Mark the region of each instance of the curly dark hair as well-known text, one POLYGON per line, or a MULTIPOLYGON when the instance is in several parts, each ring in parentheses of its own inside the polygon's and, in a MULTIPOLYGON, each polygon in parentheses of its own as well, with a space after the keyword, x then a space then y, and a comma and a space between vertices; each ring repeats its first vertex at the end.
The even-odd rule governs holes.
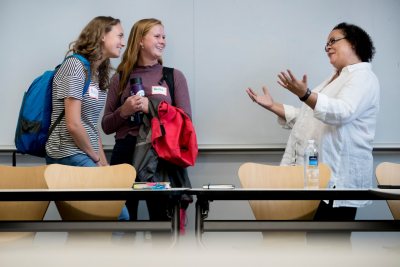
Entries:
POLYGON ((345 36, 345 37, 350 43, 354 48, 355 52, 358 56, 362 62, 370 62, 375 54, 375 48, 373 44, 372 40, 368 33, 359 27, 355 25, 342 22, 334 27, 333 30, 341 30, 345 36))
MULTIPOLYGON (((91 20, 85 27, 80 34, 77 40, 70 43, 70 48, 67 54, 71 52, 80 54, 87 58, 91 63, 97 60, 102 58, 102 38, 104 34, 110 32, 115 25, 120 24, 120 20, 109 16, 98 16, 91 20)), ((109 78, 112 67, 109 59, 105 59, 101 64, 98 69, 99 75, 99 86, 101 90, 106 90, 109 86, 109 78)))

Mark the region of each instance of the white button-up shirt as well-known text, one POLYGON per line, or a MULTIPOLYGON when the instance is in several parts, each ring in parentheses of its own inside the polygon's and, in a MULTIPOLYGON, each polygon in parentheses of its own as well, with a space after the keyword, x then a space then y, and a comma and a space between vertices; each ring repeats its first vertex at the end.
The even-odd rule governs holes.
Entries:
MULTIPOLYGON (((332 171, 329 187, 334 188, 364 189, 372 187, 373 168, 372 143, 374 139, 377 117, 379 109, 380 88, 378 79, 372 71, 371 64, 363 62, 345 67, 337 78, 329 83, 331 77, 315 88, 313 91, 319 94, 314 110, 305 104, 299 109, 292 106, 284 105, 286 121, 281 119, 277 120, 283 127, 292 129, 282 161, 280 165, 303 164, 304 160, 304 150, 308 139, 314 139, 319 147, 319 160, 329 165, 332 171)), ((335 200, 333 206, 361 207, 371 203, 371 201, 335 200)))

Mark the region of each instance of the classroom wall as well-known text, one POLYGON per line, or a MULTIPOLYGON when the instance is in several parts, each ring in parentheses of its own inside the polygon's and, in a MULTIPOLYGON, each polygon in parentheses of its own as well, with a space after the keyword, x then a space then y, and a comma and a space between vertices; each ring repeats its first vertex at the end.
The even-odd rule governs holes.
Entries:
MULTIPOLYGON (((289 133, 276 125, 276 117, 251 102, 244 91, 249 86, 259 91, 262 85, 268 85, 275 100, 299 106, 301 101, 277 85, 277 73, 288 68, 299 77, 307 73, 310 88, 315 87, 333 72, 323 48, 330 30, 338 23, 344 21, 360 25, 373 37, 377 52, 372 66, 381 83, 381 110, 378 120, 375 147, 400 147, 400 121, 393 118, 400 113, 400 106, 396 102, 400 98, 399 61, 398 45, 400 41, 400 2, 396 0, 339 0, 328 3, 322 0, 201 0, 150 0, 146 1, 132 0, 61 1, 45 0, 32 1, 22 0, 3 0, 0 4, 0 22, 4 26, 2 32, 0 71, 1 88, 0 93, 0 110, 2 126, 0 133, 0 148, 12 148, 16 121, 23 94, 33 79, 44 71, 57 65, 66 53, 69 43, 74 40, 90 19, 99 15, 109 15, 120 18, 127 37, 134 22, 144 17, 156 17, 164 22, 167 39, 167 46, 164 57, 165 65, 178 68, 185 74, 189 87, 195 124, 201 148, 259 148, 284 147, 289 133)), ((104 143, 110 147, 114 144, 113 135, 103 136, 104 143)), ((120 59, 114 59, 112 65, 117 66, 120 59)))

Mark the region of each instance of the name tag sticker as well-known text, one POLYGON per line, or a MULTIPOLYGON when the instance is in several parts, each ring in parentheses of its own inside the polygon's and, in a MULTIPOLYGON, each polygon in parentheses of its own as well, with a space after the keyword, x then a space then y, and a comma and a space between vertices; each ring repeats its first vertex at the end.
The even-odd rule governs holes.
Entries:
POLYGON ((98 99, 99 95, 97 88, 93 86, 89 86, 88 92, 89 90, 89 95, 91 98, 98 99))
POLYGON ((166 96, 167 94, 167 88, 162 86, 152 86, 152 94, 155 95, 159 94, 164 95, 166 96))

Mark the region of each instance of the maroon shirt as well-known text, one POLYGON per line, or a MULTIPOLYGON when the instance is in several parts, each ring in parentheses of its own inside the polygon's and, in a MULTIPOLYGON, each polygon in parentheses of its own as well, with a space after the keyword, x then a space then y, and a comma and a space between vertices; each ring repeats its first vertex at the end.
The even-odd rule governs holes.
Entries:
MULTIPOLYGON (((104 115, 102 119, 102 128, 105 133, 108 134, 116 133, 115 139, 123 139, 129 134, 136 137, 138 134, 139 126, 132 126, 129 121, 129 119, 122 118, 120 114, 120 107, 130 95, 130 85, 129 81, 121 96, 118 96, 119 74, 116 73, 111 79, 110 87, 108 91, 107 99, 105 107, 104 115)), ((138 67, 131 73, 130 78, 141 77, 146 97, 153 98, 160 101, 164 100, 170 104, 172 103, 168 86, 165 81, 160 85, 167 88, 167 95, 159 94, 152 94, 152 86, 160 86, 159 83, 162 77, 162 65, 156 64, 157 65, 146 67, 138 67)), ((192 116, 191 111, 190 98, 186 80, 182 72, 174 68, 175 104, 176 106, 183 109, 190 117, 192 116)))

